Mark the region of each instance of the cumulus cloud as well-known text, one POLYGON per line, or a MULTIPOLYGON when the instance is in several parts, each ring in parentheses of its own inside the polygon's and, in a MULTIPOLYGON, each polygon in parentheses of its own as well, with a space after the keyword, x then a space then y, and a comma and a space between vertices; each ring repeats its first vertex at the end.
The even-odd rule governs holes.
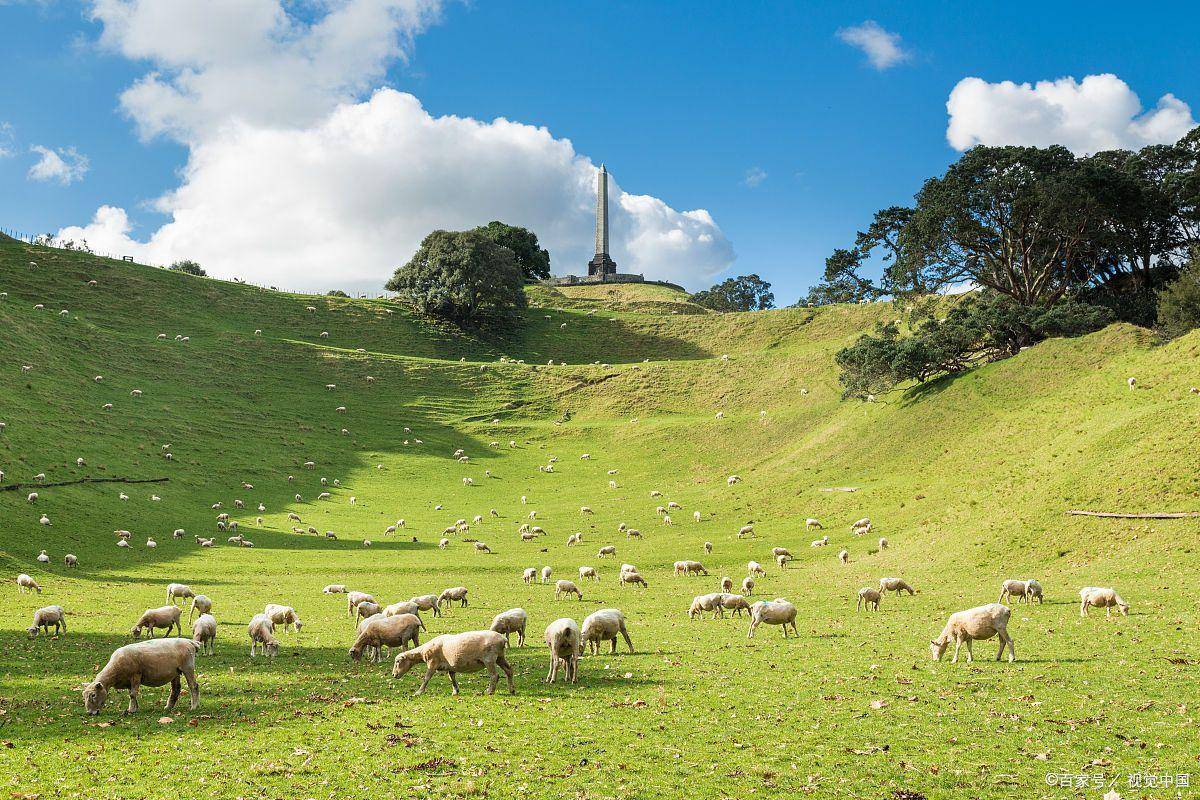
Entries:
POLYGON ((910 53, 903 48, 900 35, 887 30, 873 20, 868 20, 859 25, 839 29, 836 35, 842 41, 862 51, 875 69, 882 71, 902 63, 910 58, 910 53))
MULTIPOLYGON (((275 0, 219 0, 183 25, 174 18, 169 7, 195 8, 178 0, 96 0, 92 13, 104 24, 103 43, 129 57, 149 60, 155 69, 123 93, 120 104, 145 136, 168 136, 189 148, 180 185, 154 203, 170 220, 147 236, 135 237, 126 211, 104 206, 89 224, 60 231, 65 238, 86 239, 94 249, 160 263, 192 257, 213 274, 287 288, 377 290, 432 229, 466 229, 497 219, 536 230, 558 272, 581 272, 592 255, 595 165, 565 140, 545 129, 508 120, 431 115, 413 95, 382 87, 363 100, 361 89, 379 80, 388 62, 405 55, 415 34, 437 17, 438 3, 418 0, 346 0, 317 21, 301 24, 275 0)), ((696 285, 728 267, 734 257, 730 244, 706 210, 678 211, 653 196, 628 194, 610 177, 610 245, 621 270, 696 285)))
POLYGON ((1087 75, 1081 82, 1069 77, 1032 84, 1007 81, 992 83, 973 77, 964 78, 951 91, 947 104, 948 116, 947 141, 957 150, 965 150, 977 144, 1045 146, 1058 143, 1080 155, 1118 148, 1137 149, 1146 145, 1175 142, 1197 124, 1187 103, 1171 94, 1162 95, 1153 109, 1144 110, 1138 96, 1123 80, 1112 74, 1087 75))
POLYGON ((756 166, 747 170, 742 182, 746 187, 754 188, 762 184, 768 178, 768 173, 760 167, 756 166))
POLYGON ((26 177, 30 180, 41 182, 53 182, 65 186, 82 179, 89 169, 89 159, 72 147, 60 148, 56 150, 39 145, 32 145, 29 151, 36 154, 40 157, 29 170, 26 177))

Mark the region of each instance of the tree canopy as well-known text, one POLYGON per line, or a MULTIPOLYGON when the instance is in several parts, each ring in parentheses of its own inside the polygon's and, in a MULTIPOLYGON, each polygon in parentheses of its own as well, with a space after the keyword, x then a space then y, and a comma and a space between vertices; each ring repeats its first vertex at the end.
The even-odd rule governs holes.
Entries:
POLYGON ((184 260, 179 260, 170 265, 169 270, 180 272, 200 277, 206 277, 207 273, 197 261, 186 259, 184 260))
POLYGON ((500 245, 506 247, 513 252, 517 263, 528 280, 543 280, 550 278, 550 256, 547 250, 540 247, 537 235, 528 229, 511 225, 498 221, 493 221, 486 225, 476 229, 500 245))
POLYGON ((709 289, 694 293, 691 299, 695 303, 713 310, 725 312, 750 311, 768 309, 774 307, 774 296, 770 289, 770 283, 763 281, 756 273, 727 279, 709 289))
POLYGON ((385 287, 410 301, 420 313, 461 322, 510 317, 526 306, 523 273, 512 250, 499 244, 479 229, 462 232, 437 230, 429 234, 409 262, 396 271, 385 287))

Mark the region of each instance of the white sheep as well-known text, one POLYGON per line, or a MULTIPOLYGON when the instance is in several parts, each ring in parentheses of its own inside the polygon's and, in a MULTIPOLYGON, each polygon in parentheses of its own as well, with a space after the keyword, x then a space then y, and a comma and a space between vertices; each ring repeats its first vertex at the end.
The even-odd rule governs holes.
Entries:
POLYGON ((824 535, 821 539, 815 540, 810 543, 810 547, 823 547, 828 545, 829 539, 828 535, 824 535))
POLYGON ((64 557, 64 564, 68 567, 78 567, 78 559, 76 555, 71 553, 67 553, 64 557))
POLYGON ((46 550, 41 550, 36 559, 40 563, 50 563, 50 559, 48 555, 46 550))
POLYGON ((719 592, 717 593, 711 593, 694 597, 688 611, 688 616, 693 619, 698 618, 703 619, 703 612, 708 611, 713 614, 713 618, 724 617, 724 609, 723 602, 726 595, 719 592))
POLYGON ((674 562, 673 567, 673 575, 677 576, 699 575, 708 576, 707 570, 700 562, 692 560, 683 560, 674 562))
POLYGON ((350 659, 358 661, 366 650, 369 662, 379 660, 382 654, 382 648, 403 648, 419 646, 419 631, 425 627, 419 617, 412 614, 400 614, 391 616, 375 615, 366 619, 359 625, 355 641, 349 650, 350 659))
POLYGON ((82 691, 87 713, 93 716, 100 713, 112 688, 129 690, 130 699, 127 714, 139 711, 138 694, 141 686, 155 687, 171 683, 171 690, 165 710, 169 712, 173 709, 181 693, 181 677, 187 680, 192 711, 199 707, 199 689, 195 674, 195 656, 199 647, 195 641, 179 638, 169 638, 126 645, 115 650, 106 665, 82 691))
POLYGON ((551 623, 546 629, 544 638, 550 653, 550 667, 545 682, 552 683, 556 681, 560 665, 565 667, 564 681, 576 684, 578 677, 578 664, 581 647, 581 635, 579 625, 571 618, 561 618, 551 623))
POLYGON ((898 596, 903 592, 907 591, 911 596, 915 594, 915 590, 903 580, 895 577, 886 577, 879 580, 879 591, 885 594, 889 591, 894 591, 898 596))
POLYGON ((439 605, 439 599, 438 595, 428 594, 427 595, 413 596, 409 601, 417 606, 421 610, 427 610, 432 612, 435 617, 442 615, 439 605))
POLYGON ((870 610, 878 611, 882 595, 880 591, 870 587, 863 587, 858 592, 858 596, 856 610, 860 610, 865 606, 870 610))
POLYGON ((209 613, 203 613, 192 624, 192 638, 200 647, 200 653, 211 655, 215 652, 214 644, 217 631, 217 624, 214 616, 209 613))
POLYGON ((346 585, 342 584, 331 584, 323 587, 322 593, 327 594, 332 594, 347 593, 348 590, 346 585))
POLYGON ((524 569, 522 578, 524 583, 528 585, 534 583, 537 578, 538 570, 534 567, 530 567, 525 569, 524 569))
POLYGON ((1121 615, 1127 616, 1131 606, 1124 601, 1114 589, 1105 587, 1084 587, 1080 592, 1081 603, 1080 608, 1080 616, 1087 616, 1089 607, 1105 608, 1106 617, 1110 616, 1112 608, 1116 607, 1121 615))
POLYGON ((454 601, 458 601, 461 607, 466 607, 468 604, 468 588, 460 586, 444 589, 438 597, 438 605, 449 608, 454 601))
POLYGON ((889 540, 885 537, 880 537, 878 541, 878 548, 881 550, 888 549, 889 545, 889 540))
POLYGON ((1011 579, 1002 581, 1001 592, 997 602, 1002 603, 1013 597, 1025 602, 1032 602, 1035 595, 1034 590, 1036 586, 1036 596, 1039 602, 1043 601, 1040 584, 1035 580, 1016 580, 1011 579))
POLYGON ((182 600, 190 599, 195 597, 195 593, 186 585, 179 583, 170 583, 166 590, 166 602, 174 604, 177 599, 182 600))
POLYGON ((302 629, 303 624, 293 607, 270 603, 265 606, 263 614, 269 618, 274 625, 282 625, 285 631, 293 629, 298 632, 302 629))
POLYGON ((490 626, 490 630, 504 635, 510 641, 511 634, 517 633, 517 647, 523 647, 525 642, 525 634, 528 616, 523 608, 513 608, 498 614, 494 617, 490 626))
POLYGON ((753 595, 753 591, 756 585, 755 580, 751 577, 747 577, 742 580, 741 589, 744 595, 751 596, 753 595))
POLYGON ((1009 663, 1015 661, 1015 648, 1013 640, 1006 630, 1011 614, 1009 607, 996 603, 992 603, 952 614, 941 633, 931 641, 931 656, 934 661, 940 661, 951 641, 954 641, 954 654, 951 663, 957 663, 959 649, 964 642, 967 647, 967 662, 973 661, 972 644, 973 640, 986 640, 997 635, 1001 644, 995 660, 1000 660, 1007 645, 1009 652, 1009 663))
POLYGON ((415 695, 420 695, 425 691, 432 676, 437 672, 447 672, 451 681, 453 696, 460 692, 455 674, 459 672, 469 673, 487 669, 491 678, 486 693, 493 694, 499 679, 498 668, 505 673, 510 692, 515 694, 512 668, 504 656, 508 641, 504 635, 491 631, 471 631, 466 633, 441 635, 420 646, 396 655, 393 667, 392 678, 400 678, 420 662, 425 662, 427 670, 415 695))
POLYGON ((194 614, 198 613, 202 615, 210 612, 213 605, 212 600, 206 595, 201 594, 193 596, 189 611, 189 620, 194 614))
POLYGON ((147 631, 153 638, 155 629, 165 629, 165 636, 169 636, 173 627, 182 636, 182 630, 180 621, 182 609, 174 604, 146 610, 131 630, 131 634, 135 640, 141 637, 142 632, 147 631))
POLYGON ((837 555, 838 560, 843 564, 847 564, 849 559, 849 555, 847 550, 842 549, 837 555))
POLYGON ((597 557, 604 557, 615 556, 617 551, 615 546, 611 545, 600 547, 597 553, 597 557))
POLYGON ((579 577, 581 581, 589 579, 595 581, 599 581, 597 570, 593 567, 589 566, 581 566, 578 571, 579 573, 579 577))
POLYGON ((805 523, 806 529, 823 529, 823 525, 818 519, 812 518, 806 518, 805 523))
POLYGON ((795 625, 796 609, 793 604, 782 598, 778 598, 772 601, 758 601, 751 606, 750 613, 751 620, 747 638, 752 638, 757 627, 762 624, 782 625, 784 638, 787 638, 789 624, 793 632, 798 638, 798 632, 795 625))
POLYGON ((375 598, 369 593, 358 591, 346 592, 347 596, 347 616, 354 617, 358 606, 365 602, 375 602, 375 598))
POLYGON ((28 628, 29 638, 36 638, 43 630, 47 636, 51 635, 49 627, 54 626, 54 636, 60 635, 60 628, 63 635, 67 632, 65 616, 65 611, 61 605, 51 605, 35 610, 32 625, 28 628))
POLYGON ((625 616, 619 609, 600 609, 585 618, 581 630, 581 638, 591 652, 598 655, 600 650, 600 643, 608 640, 611 644, 611 653, 615 653, 617 649, 617 635, 623 637, 631 654, 634 650, 627 628, 627 621, 625 616))
POLYGON ((748 562, 747 567, 747 572, 748 576, 752 577, 756 575, 761 575, 765 576, 765 570, 759 562, 753 560, 748 562))
POLYGON ((567 580, 558 580, 555 585, 554 596, 555 601, 565 596, 574 593, 579 601, 583 601, 583 596, 581 591, 574 582, 567 580))
POLYGON ((274 636, 274 623, 264 614, 257 614, 251 620, 247 627, 248 635, 251 641, 250 654, 251 658, 256 655, 256 650, 260 650, 263 654, 273 658, 277 655, 279 643, 274 636))

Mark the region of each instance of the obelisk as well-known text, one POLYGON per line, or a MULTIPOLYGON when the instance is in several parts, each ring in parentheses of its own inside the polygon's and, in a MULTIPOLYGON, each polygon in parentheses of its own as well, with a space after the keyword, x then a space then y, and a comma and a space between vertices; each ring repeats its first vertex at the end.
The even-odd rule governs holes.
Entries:
POLYGON ((615 274, 617 266, 610 256, 609 251, 608 208, 607 196, 608 178, 606 167, 602 164, 597 176, 596 204, 595 255, 588 265, 588 276, 604 280, 606 276, 615 274))

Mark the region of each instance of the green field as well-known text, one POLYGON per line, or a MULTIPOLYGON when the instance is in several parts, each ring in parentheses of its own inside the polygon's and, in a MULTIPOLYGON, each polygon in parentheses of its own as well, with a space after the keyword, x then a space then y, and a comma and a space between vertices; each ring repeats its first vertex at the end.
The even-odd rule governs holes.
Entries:
POLYGON ((870 404, 840 401, 832 354, 895 310, 888 304, 719 315, 649 310, 617 298, 567 297, 539 289, 524 322, 507 335, 475 335, 424 322, 389 302, 290 295, 0 240, 0 468, 4 486, 97 477, 170 480, 149 484, 87 484, 0 492, 0 776, 11 797, 134 798, 560 797, 892 797, 899 789, 938 797, 1099 797, 1103 790, 1051 787, 1046 774, 1102 775, 1127 797, 1187 797, 1193 789, 1126 791, 1129 774, 1188 774, 1200 786, 1198 520, 1108 520, 1064 515, 1065 509, 1140 512, 1200 510, 1200 332, 1157 347, 1149 332, 1120 324, 1081 339, 1046 341, 1014 358, 870 404), (486 627, 497 612, 519 605, 530 613, 528 646, 510 649, 518 693, 483 696, 484 674, 463 675, 458 698, 442 674, 416 699, 420 669, 394 682, 388 665, 352 664, 344 598, 320 594, 325 583, 346 583, 387 603, 461 584, 470 588, 471 606, 425 620, 431 635, 486 627), (198 658, 203 703, 160 722, 166 689, 143 689, 141 714, 126 717, 122 692, 96 717, 85 716, 79 690, 176 580, 212 597, 219 630, 216 655, 198 658), (1005 577, 1041 580, 1048 602, 1013 608, 1017 663, 993 662, 995 643, 980 644, 974 664, 932 663, 928 644, 951 612, 996 600, 1005 577), (546 685, 545 625, 610 606, 626 613, 636 653, 584 657, 578 685, 546 685), (750 558, 768 566, 755 597, 787 597, 799 607, 797 639, 766 627, 748 642, 745 618, 689 620, 688 604, 727 575, 740 582, 750 558), (301 633, 282 633, 278 658, 250 658, 245 623, 269 601, 295 606, 306 625, 301 633), (584 564, 598 568, 601 582, 581 584, 585 600, 554 602, 550 585, 523 585, 522 569, 548 565, 568 579, 584 564), (1133 607, 1129 617, 1078 616, 1078 589, 1113 585, 1133 607), (887 598, 878 614, 855 613, 855 592, 893 574, 921 590, 914 597, 887 598), (32 611, 52 602, 68 609, 68 635, 27 639, 32 611), (253 549, 230 546, 215 528, 216 502, 238 520, 253 549), (621 589, 615 577, 622 561, 640 566, 649 590, 621 589), (479 513, 485 521, 438 550, 442 529, 479 513), (703 560, 709 578, 672 578, 673 560, 703 560), (547 536, 522 544, 516 531, 532 509, 547 536), (806 517, 822 520, 831 546, 811 549, 806 517), (338 539, 292 533, 288 512, 338 539), (17 573, 33 574, 44 593, 17 594, 17 573), (849 524, 866 515, 876 524, 870 537, 852 537, 849 524), (683 506, 668 527, 654 510, 669 499, 683 506), (769 552, 789 546, 797 558, 781 572, 769 552), (621 521, 647 534, 640 542, 617 533, 621 521), (477 555, 464 537, 488 542, 495 555, 477 555), (115 529, 132 530, 132 548, 117 548, 115 529), (219 537, 216 548, 198 548, 192 534, 219 537), (735 536, 750 521, 757 538, 735 536), (383 530, 403 517, 399 536, 383 530))

